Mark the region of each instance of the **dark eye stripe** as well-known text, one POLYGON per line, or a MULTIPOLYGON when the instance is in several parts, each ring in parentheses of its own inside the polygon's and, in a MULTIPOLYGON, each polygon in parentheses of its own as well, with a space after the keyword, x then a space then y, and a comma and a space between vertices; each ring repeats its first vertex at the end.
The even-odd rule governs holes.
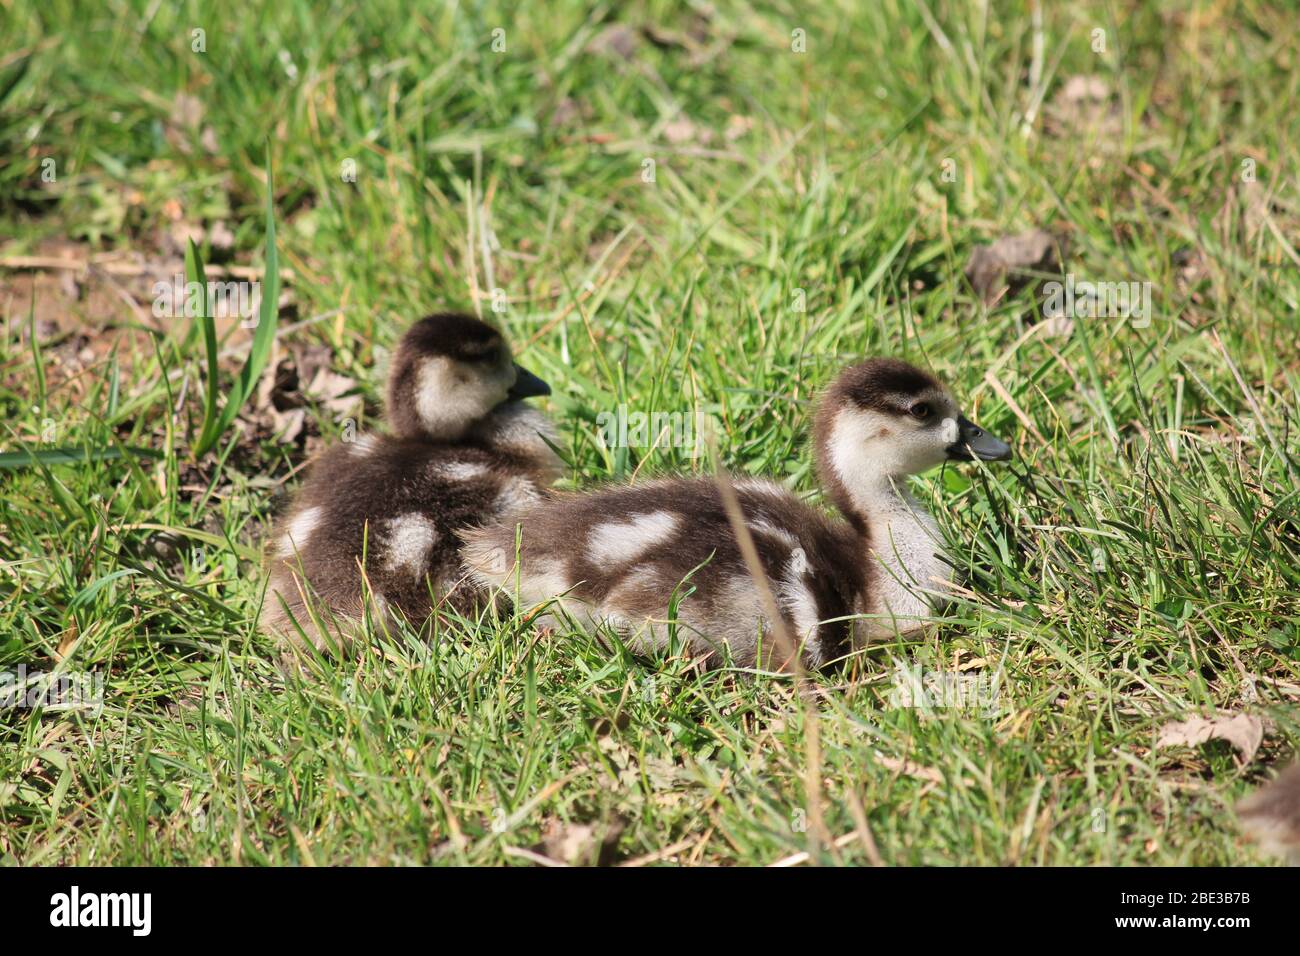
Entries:
POLYGON ((462 350, 457 356, 458 360, 469 363, 476 363, 495 362, 499 359, 501 354, 499 350, 495 348, 491 348, 486 350, 476 350, 472 351, 462 350))

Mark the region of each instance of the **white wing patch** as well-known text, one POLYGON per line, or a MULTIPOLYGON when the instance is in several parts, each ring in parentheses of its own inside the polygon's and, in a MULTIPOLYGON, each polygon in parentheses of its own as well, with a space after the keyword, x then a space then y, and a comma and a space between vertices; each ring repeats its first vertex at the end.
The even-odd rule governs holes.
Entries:
POLYGON ((540 495, 535 485, 530 481, 522 477, 512 476, 503 482, 495 500, 495 507, 498 515, 512 515, 525 509, 540 500, 540 495))
POLYGON ((479 583, 486 587, 501 587, 506 583, 507 573, 513 569, 514 553, 512 548, 508 558, 506 549, 502 543, 503 537, 497 528, 464 528, 456 532, 463 542, 462 557, 465 566, 479 583))
POLYGON ((295 515, 289 522, 284 534, 279 539, 279 551, 282 556, 289 556, 306 548, 312 533, 318 525, 322 509, 318 507, 311 507, 303 510, 295 515))
POLYGON ((769 480, 746 477, 737 479, 733 483, 734 488, 739 491, 767 495, 785 500, 788 494, 784 487, 779 484, 769 480))
POLYGON ((378 443, 374 435, 369 434, 365 434, 358 437, 352 442, 350 450, 351 454, 358 457, 366 457, 373 453, 377 447, 378 443))
POLYGON ((782 542, 788 549, 797 550, 802 555, 802 551, 798 549, 799 542, 797 538, 787 530, 778 527, 763 519, 754 519, 749 524, 752 533, 757 532, 771 536, 782 542))
POLYGON ((622 563, 634 560, 650 549, 664 543, 675 534, 680 523, 680 516, 666 511, 657 511, 622 521, 612 521, 597 526, 590 533, 587 546, 589 560, 596 564, 611 563, 622 563))
POLYGON ((455 481, 470 481, 487 476, 490 472, 489 468, 484 464, 472 462, 460 462, 454 461, 437 465, 434 470, 439 475, 455 481))
POLYGON ((815 636, 820 619, 815 598, 802 577, 810 568, 803 549, 796 548, 792 553, 781 581, 777 586, 780 604, 793 620, 795 633, 792 638, 803 646, 806 659, 814 666, 820 664, 820 653, 815 636))
POLYGON ((389 571, 404 571, 417 576, 425 573, 430 552, 439 538, 434 522, 420 512, 411 512, 389 520, 385 525, 386 547, 386 566, 389 571))

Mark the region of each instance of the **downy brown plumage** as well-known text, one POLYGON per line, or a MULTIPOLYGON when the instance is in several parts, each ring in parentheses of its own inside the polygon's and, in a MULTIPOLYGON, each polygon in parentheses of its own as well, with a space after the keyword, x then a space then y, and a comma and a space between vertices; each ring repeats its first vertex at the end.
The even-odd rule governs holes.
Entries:
MULTIPOLYGON (((823 394, 814 429, 814 452, 822 483, 844 517, 838 521, 809 506, 777 483, 746 478, 733 481, 741 509, 787 632, 801 643, 804 663, 815 668, 839 658, 858 640, 917 629, 942 598, 952 570, 944 558, 937 526, 905 488, 905 478, 949 460, 1010 458, 1010 448, 963 417, 949 392, 931 376, 899 360, 876 359, 845 369, 823 394)), ((646 651, 666 645, 670 604, 675 591, 682 595, 675 620, 692 651, 715 662, 724 645, 739 666, 771 662, 775 648, 756 584, 747 569, 714 481, 706 479, 668 479, 542 501, 496 524, 464 533, 466 566, 481 584, 512 593, 517 579, 520 602, 531 606, 556 597, 558 606, 583 624, 608 624, 633 650, 646 651), (522 525, 522 544, 516 570, 515 525, 522 525)))
POLYGON ((369 592, 371 614, 382 618, 398 612, 419 627, 438 605, 470 610, 484 595, 462 572, 457 531, 490 521, 535 501, 558 474, 560 463, 545 440, 553 436, 548 419, 520 399, 550 393, 544 382, 513 363, 507 344, 496 330, 469 315, 443 314, 423 318, 405 333, 394 353, 387 386, 386 415, 392 434, 372 434, 328 448, 311 467, 293 505, 278 524, 270 544, 270 581, 260 621, 263 630, 300 642, 299 628, 316 648, 346 645, 363 616, 369 592))
POLYGON ((1274 780, 1255 791, 1238 804, 1237 813, 1246 833, 1259 844, 1262 851, 1294 866, 1300 865, 1300 763, 1285 770, 1274 780))

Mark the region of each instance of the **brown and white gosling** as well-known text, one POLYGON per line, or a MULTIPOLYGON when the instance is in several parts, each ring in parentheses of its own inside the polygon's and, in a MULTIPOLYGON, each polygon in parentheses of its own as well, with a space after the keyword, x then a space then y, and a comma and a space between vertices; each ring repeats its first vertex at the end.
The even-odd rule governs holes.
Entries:
POLYGON ((372 596, 371 611, 381 619, 398 612, 419 628, 440 602, 462 612, 477 606, 482 595, 474 582, 464 580, 457 532, 517 511, 536 500, 559 474, 561 464, 547 441, 555 437, 548 418, 520 400, 551 393, 544 381, 515 364, 502 334, 473 316, 440 313, 420 320, 407 331, 394 352, 387 387, 386 415, 391 434, 368 435, 328 448, 311 467, 294 503, 276 529, 271 543, 270 580, 260 622, 264 631, 301 643, 300 629, 317 649, 343 646, 354 636, 365 609, 362 567, 372 596))
MULTIPOLYGON (((949 392, 932 376, 898 360, 875 359, 845 369, 823 394, 814 426, 814 450, 821 481, 845 520, 836 520, 807 505, 779 484, 747 478, 733 480, 737 497, 787 634, 801 645, 803 663, 814 668, 835 661, 859 641, 918 629, 942 601, 953 570, 944 557, 937 525, 905 488, 905 478, 949 460, 1006 460, 1012 449, 965 418, 949 392)), ((680 478, 551 498, 489 527, 466 533, 465 561, 479 583, 513 593, 517 575, 519 600, 527 607, 552 599, 581 624, 609 624, 630 649, 643 653, 667 645, 670 602, 678 592, 677 624, 692 653, 715 663, 724 644, 739 667, 773 661, 772 629, 713 480, 680 478), (518 566, 516 570, 515 522, 523 526, 518 566)))

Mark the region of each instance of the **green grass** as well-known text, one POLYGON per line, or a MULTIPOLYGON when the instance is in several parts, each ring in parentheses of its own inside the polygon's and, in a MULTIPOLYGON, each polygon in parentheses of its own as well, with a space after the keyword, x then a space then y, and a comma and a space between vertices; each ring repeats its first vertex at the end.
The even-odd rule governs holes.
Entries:
MULTIPOLYGON (((356 661, 285 678, 253 625, 262 594, 258 547, 304 459, 300 448, 228 433, 197 463, 190 455, 204 417, 205 350, 193 321, 163 319, 152 333, 119 295, 92 309, 53 303, 100 346, 81 371, 26 334, 34 314, 12 298, 34 275, 0 269, 0 452, 21 454, 0 472, 0 665, 104 676, 102 714, 0 709, 0 860, 19 864, 426 863, 522 864, 547 827, 582 822, 616 834, 613 859, 762 865, 805 850, 818 862, 867 862, 857 821, 866 821, 880 860, 895 864, 1226 864, 1258 860, 1235 828, 1232 804, 1290 758, 1300 733, 1300 330, 1297 258, 1300 55, 1288 3, 1044 3, 1039 48, 1028 4, 892 1, 814 6, 721 0, 711 21, 669 2, 504 4, 150 4, 15 0, 0 22, 0 258, 34 254, 51 238, 153 256, 160 223, 226 221, 236 237, 226 259, 261 272, 269 140, 280 260, 295 307, 280 332, 330 346, 334 368, 359 380, 373 428, 382 354, 411 319, 440 308, 490 309, 492 288, 505 291, 504 325, 532 368, 551 381, 573 487, 708 466, 677 447, 604 451, 595 438, 600 411, 711 411, 729 468, 781 478, 818 499, 805 444, 813 395, 843 363, 866 354, 893 354, 933 367, 990 431, 1014 435, 1018 459, 1006 468, 950 467, 915 482, 941 523, 973 594, 921 640, 865 650, 843 672, 814 676, 818 748, 807 748, 806 714, 789 679, 619 656, 581 633, 540 634, 513 618, 450 628, 429 645, 397 633, 356 661), (1081 319, 1065 337, 1033 331, 1030 295, 983 307, 961 275, 974 245, 1038 225, 1070 236, 1069 269, 1081 278, 1152 282, 1153 323, 1081 319), (1001 678, 996 714, 949 707, 927 714, 891 702, 896 663, 1001 678), (1242 710, 1273 721, 1261 751, 1243 767, 1225 745, 1154 750, 1158 727, 1185 715, 1242 710), (1067 77, 1096 73, 1116 93, 1108 122, 1063 130, 1048 112, 1067 77), (29 460, 43 446, 105 451, 74 464, 29 460), (605 53, 614 18, 632 28, 633 59, 605 53), (172 115, 182 92, 203 108, 194 128, 172 115), (793 29, 806 30, 807 53, 790 51, 793 29)), ((313 406, 311 428, 335 441, 343 425, 313 406)))

